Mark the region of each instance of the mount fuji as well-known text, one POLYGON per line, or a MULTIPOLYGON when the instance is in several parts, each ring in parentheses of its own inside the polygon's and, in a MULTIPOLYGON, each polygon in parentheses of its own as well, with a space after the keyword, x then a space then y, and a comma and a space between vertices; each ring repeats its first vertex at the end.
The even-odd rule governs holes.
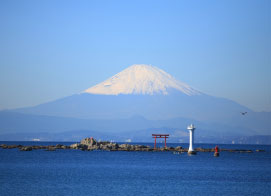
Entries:
POLYGON ((192 88, 186 84, 179 81, 174 78, 170 75, 164 71, 156 67, 149 65, 133 65, 121 72, 101 83, 84 91, 85 93, 106 95, 135 94, 150 95, 159 94, 168 95, 170 89, 174 89, 187 95, 200 95, 201 93, 192 88))
MULTIPOLYGON (((113 132, 123 131, 127 130, 135 132, 142 129, 161 128, 169 128, 173 130, 180 129, 184 130, 188 122, 201 124, 201 126, 215 134, 224 135, 234 134, 240 135, 269 134, 271 128, 270 117, 270 113, 256 112, 229 99, 214 97, 199 91, 176 79, 164 71, 156 67, 148 65, 132 65, 123 71, 104 81, 77 94, 54 101, 32 107, 22 108, 4 112, 10 112, 22 115, 48 117, 61 118, 60 122, 66 125, 59 125, 55 128, 51 127, 49 131, 69 131, 78 129, 113 132), (74 119, 81 120, 76 126, 72 125, 72 129, 62 128, 67 126, 63 118, 70 122, 74 119), (88 126, 82 127, 82 120, 90 122, 88 126), (248 113, 244 116, 239 113, 244 111, 248 113), (168 123, 173 121, 178 123, 168 123), (117 127, 116 122, 120 122, 117 127)), ((46 131, 46 122, 41 129, 46 131)), ((35 131, 40 131, 38 127, 35 131)), ((16 132, 15 129, 9 129, 16 132)))

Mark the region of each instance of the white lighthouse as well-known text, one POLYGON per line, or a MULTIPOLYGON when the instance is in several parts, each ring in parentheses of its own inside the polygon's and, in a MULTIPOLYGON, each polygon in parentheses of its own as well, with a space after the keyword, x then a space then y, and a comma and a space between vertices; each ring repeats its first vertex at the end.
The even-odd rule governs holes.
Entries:
POLYGON ((194 140, 194 130, 196 129, 193 124, 190 125, 186 128, 189 130, 190 134, 190 142, 189 147, 188 154, 196 154, 196 150, 195 152, 193 148, 194 140))

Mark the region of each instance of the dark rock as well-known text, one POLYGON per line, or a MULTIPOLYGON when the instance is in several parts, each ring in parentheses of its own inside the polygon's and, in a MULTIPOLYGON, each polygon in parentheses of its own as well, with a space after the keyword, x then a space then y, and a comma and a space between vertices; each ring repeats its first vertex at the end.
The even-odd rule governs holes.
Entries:
POLYGON ((253 151, 251 150, 246 150, 246 153, 253 153, 253 151))
POLYGON ((78 146, 81 144, 76 143, 75 144, 71 144, 70 147, 72 149, 78 149, 78 146))
POLYGON ((119 146, 121 150, 126 151, 130 151, 132 147, 131 146, 130 144, 122 144, 119 146))
POLYGON ((41 146, 32 146, 33 151, 35 149, 36 150, 41 149, 41 146))
POLYGON ((182 147, 181 146, 177 146, 175 149, 175 151, 181 151, 182 149, 182 147))
POLYGON ((65 145, 60 144, 58 144, 54 147, 57 149, 63 149, 61 148, 65 145))
POLYGON ((119 147, 120 146, 116 143, 112 143, 112 149, 110 150, 117 150, 119 147))
POLYGON ((91 151, 95 150, 99 150, 99 146, 88 146, 87 150, 91 151))
POLYGON ((22 151, 32 151, 32 146, 24 146, 19 149, 22 151))
POLYGON ((55 151, 56 149, 56 147, 54 146, 48 146, 46 151, 55 151))
POLYGON ((213 152, 215 150, 213 149, 208 149, 200 148, 196 148, 195 151, 200 152, 213 152))
POLYGON ((254 151, 250 150, 239 150, 240 153, 252 153, 254 151))
POLYGON ((160 147, 160 151, 168 151, 170 150, 166 147, 162 147, 161 149, 160 147))
POLYGON ((171 151, 175 151, 175 148, 173 147, 167 147, 167 150, 171 151))
POLYGON ((70 147, 68 146, 63 145, 62 144, 61 149, 70 149, 70 147))
POLYGON ((265 152, 265 150, 263 150, 257 149, 256 152, 265 152))
POLYGON ((7 145, 7 149, 12 149, 17 148, 18 145, 7 145))
POLYGON ((93 146, 97 144, 97 141, 92 137, 90 138, 86 138, 82 140, 81 140, 80 144, 86 145, 89 146, 93 146))

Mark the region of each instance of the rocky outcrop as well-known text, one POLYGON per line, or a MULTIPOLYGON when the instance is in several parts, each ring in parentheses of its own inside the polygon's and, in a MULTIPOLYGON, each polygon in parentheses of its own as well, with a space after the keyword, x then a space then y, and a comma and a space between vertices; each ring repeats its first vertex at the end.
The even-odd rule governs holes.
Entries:
POLYGON ((70 145, 70 148, 73 149, 87 150, 90 151, 95 150, 114 151, 150 151, 152 150, 150 146, 140 145, 122 144, 119 145, 119 144, 111 142, 105 141, 97 141, 93 138, 86 138, 82 140, 80 141, 82 142, 70 145))
POLYGON ((0 148, 5 149, 10 149, 19 148, 23 146, 21 145, 10 145, 2 144, 1 143, 0 148))
MULTIPOLYGON (((21 150, 22 151, 27 151, 43 149, 47 151, 53 151, 65 149, 76 149, 84 151, 91 151, 95 150, 108 151, 154 151, 152 152, 170 151, 174 153, 172 154, 178 154, 186 152, 188 152, 188 148, 182 148, 181 146, 173 147, 152 148, 149 146, 143 145, 121 144, 105 141, 98 141, 91 137, 92 138, 86 138, 80 141, 80 143, 76 143, 69 146, 68 146, 61 144, 45 146, 40 145, 26 146, 18 145, 14 145, 0 144, 0 148, 5 149, 12 149, 17 148, 21 150)), ((253 151, 252 150, 236 149, 220 149, 221 152, 225 152, 248 153, 252 153, 253 151)), ((192 154, 196 153, 197 152, 215 152, 215 148, 211 148, 205 149, 200 147, 195 149, 192 154)), ((259 150, 259 149, 254 152, 266 152, 264 151, 266 150, 259 150)))
POLYGON ((33 148, 30 146, 23 146, 25 147, 21 147, 20 150, 23 151, 32 151, 33 148))
POLYGON ((82 140, 81 140, 80 144, 84 145, 91 146, 97 145, 97 141, 92 137, 90 138, 86 138, 82 140))
POLYGON ((50 147, 49 145, 46 149, 46 151, 54 151, 58 148, 55 146, 50 145, 50 147))

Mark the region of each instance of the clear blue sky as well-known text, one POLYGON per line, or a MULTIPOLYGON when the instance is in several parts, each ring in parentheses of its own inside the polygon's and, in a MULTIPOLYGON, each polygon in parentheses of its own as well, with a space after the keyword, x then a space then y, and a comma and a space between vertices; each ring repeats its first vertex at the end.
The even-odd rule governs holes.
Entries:
POLYGON ((164 70, 178 79, 207 94, 231 99, 257 111, 271 111, 271 1, 267 0, 220 0, 191 1, 173 0, 166 1, 150 0, 137 1, 99 0, 78 1, 58 0, 0 0, 0 109, 4 109, 35 105, 74 94, 79 92, 106 79, 133 64, 151 64, 164 70))

